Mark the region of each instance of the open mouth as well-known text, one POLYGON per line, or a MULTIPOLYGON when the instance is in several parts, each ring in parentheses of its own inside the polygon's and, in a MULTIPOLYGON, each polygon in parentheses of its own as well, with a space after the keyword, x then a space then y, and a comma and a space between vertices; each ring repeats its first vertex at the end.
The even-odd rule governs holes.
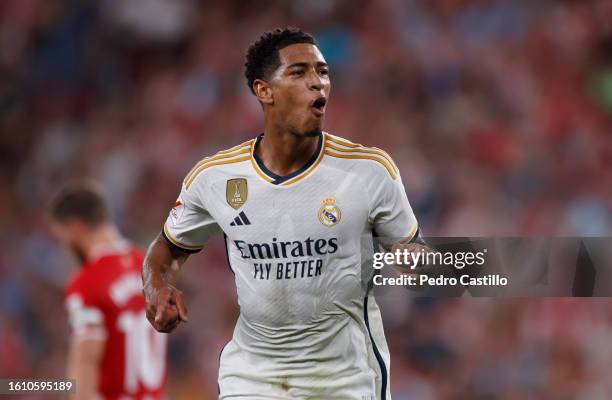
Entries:
POLYGON ((322 116, 324 114, 325 110, 325 106, 328 100, 324 97, 320 97, 316 99, 312 103, 311 107, 313 111, 314 114, 318 116, 322 116))

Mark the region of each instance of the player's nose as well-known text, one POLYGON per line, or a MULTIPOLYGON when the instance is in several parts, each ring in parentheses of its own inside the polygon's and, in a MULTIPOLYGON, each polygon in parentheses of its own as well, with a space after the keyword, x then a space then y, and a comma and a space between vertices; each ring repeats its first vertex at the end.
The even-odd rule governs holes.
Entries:
POLYGON ((310 90, 320 91, 325 87, 325 83, 324 81, 318 73, 315 72, 310 74, 309 85, 310 90))
POLYGON ((323 83, 320 81, 316 81, 318 82, 312 82, 312 84, 310 86, 311 89, 317 91, 321 91, 323 88, 323 83))

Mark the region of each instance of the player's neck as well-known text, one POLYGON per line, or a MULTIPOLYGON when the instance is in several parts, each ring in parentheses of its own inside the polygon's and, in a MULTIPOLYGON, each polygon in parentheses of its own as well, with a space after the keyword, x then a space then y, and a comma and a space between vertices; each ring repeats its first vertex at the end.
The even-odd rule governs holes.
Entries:
POLYGON ((84 242, 84 244, 88 262, 94 261, 106 254, 113 253, 117 253, 121 252, 125 249, 126 241, 116 228, 116 227, 110 224, 107 224, 93 230, 84 242))
POLYGON ((269 129, 266 127, 264 135, 259 144, 257 150, 257 155, 266 167, 268 169, 277 175, 284 176, 288 175, 304 166, 313 156, 317 149, 319 138, 318 136, 300 136, 278 129, 269 129))

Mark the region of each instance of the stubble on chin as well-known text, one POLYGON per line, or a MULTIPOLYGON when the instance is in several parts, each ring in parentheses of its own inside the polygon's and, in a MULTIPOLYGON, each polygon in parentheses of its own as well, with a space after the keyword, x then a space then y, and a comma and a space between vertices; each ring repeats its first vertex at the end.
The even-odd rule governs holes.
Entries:
POLYGON ((309 138, 313 137, 317 137, 322 134, 322 130, 320 126, 315 128, 303 131, 298 130, 300 129, 290 128, 289 130, 293 135, 301 137, 309 137, 309 138))
POLYGON ((316 129, 307 131, 303 133, 303 136, 306 137, 317 137, 322 134, 322 130, 319 128, 316 129))

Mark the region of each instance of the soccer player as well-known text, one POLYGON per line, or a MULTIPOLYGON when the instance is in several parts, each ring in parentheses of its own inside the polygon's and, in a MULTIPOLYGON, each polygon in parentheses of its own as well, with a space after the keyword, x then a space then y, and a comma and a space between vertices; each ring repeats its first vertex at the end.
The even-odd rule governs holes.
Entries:
POLYGON ((264 132, 256 138, 203 159, 185 177, 180 194, 165 223, 162 232, 149 248, 142 271, 148 318, 156 329, 167 333, 188 319, 181 292, 166 277, 168 272, 178 270, 190 254, 201 250, 210 237, 219 232, 224 232, 230 266, 235 275, 240 313, 232 339, 220 354, 219 399, 390 399, 389 378, 389 356, 378 307, 371 293, 374 270, 366 255, 371 253, 374 234, 387 249, 398 243, 412 243, 405 246, 418 246, 418 225, 408 200, 396 165, 385 151, 360 145, 322 131, 330 90, 329 68, 313 36, 291 27, 265 33, 248 49, 245 67, 248 86, 261 104, 264 115, 264 132))
POLYGON ((72 251, 82 265, 67 285, 65 299, 72 333, 68 361, 68 377, 76 379, 76 399, 159 399, 163 397, 165 376, 166 336, 155 331, 146 320, 140 273, 143 257, 142 252, 125 240, 110 220, 102 195, 92 186, 84 184, 73 184, 62 189, 52 201, 49 212, 50 226, 52 232, 65 247, 72 251))

